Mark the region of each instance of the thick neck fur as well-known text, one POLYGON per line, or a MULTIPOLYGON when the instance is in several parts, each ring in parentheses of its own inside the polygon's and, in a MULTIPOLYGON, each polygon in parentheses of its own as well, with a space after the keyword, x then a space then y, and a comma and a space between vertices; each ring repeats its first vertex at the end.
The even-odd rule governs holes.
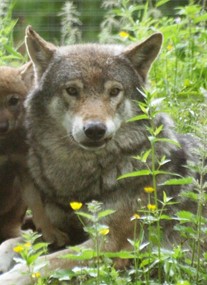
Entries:
MULTIPOLYGON (((101 199, 101 192, 105 193, 123 189, 127 189, 128 179, 117 181, 117 177, 123 174, 139 169, 144 169, 145 166, 132 157, 149 148, 148 133, 146 129, 146 122, 123 123, 112 140, 108 142, 104 148, 96 151, 83 149, 67 136, 66 133, 62 132, 59 126, 51 122, 51 126, 46 125, 47 131, 44 127, 44 120, 38 125, 34 121, 38 116, 33 117, 31 114, 28 118, 30 132, 29 133, 29 142, 31 146, 29 157, 29 164, 37 186, 42 193, 48 197, 54 197, 58 192, 58 198, 62 197, 59 202, 64 204, 71 200, 81 200, 83 195, 81 194, 84 190, 84 197, 86 200, 95 199, 101 199)), ((164 144, 158 150, 160 156, 165 155, 170 158, 171 152, 176 150, 175 146, 168 144, 164 144)), ((165 121, 166 127, 164 131, 166 136, 171 139, 176 139, 169 123, 165 121)), ((137 178, 132 188, 136 189, 147 180, 142 178, 142 182, 137 178)), ((162 116, 156 122, 162 125, 162 116)))

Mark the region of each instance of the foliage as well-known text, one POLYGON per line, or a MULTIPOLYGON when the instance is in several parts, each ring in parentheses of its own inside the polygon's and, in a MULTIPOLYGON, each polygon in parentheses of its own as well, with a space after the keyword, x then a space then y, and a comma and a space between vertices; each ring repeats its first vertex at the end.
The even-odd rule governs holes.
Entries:
POLYGON ((17 52, 13 46, 13 29, 16 23, 16 21, 12 19, 12 13, 14 5, 14 1, 6 0, 2 0, 0 3, 0 55, 0 65, 11 63, 11 61, 15 61, 17 62, 24 59, 23 58, 18 52, 17 52))
POLYGON ((23 244, 18 244, 20 245, 15 246, 13 250, 17 253, 19 253, 20 257, 18 257, 14 258, 17 263, 24 264, 27 266, 28 272, 24 272, 24 274, 28 274, 31 278, 31 282, 34 283, 34 282, 39 285, 43 283, 41 282, 43 281, 41 277, 40 270, 46 266, 47 264, 45 261, 41 262, 38 259, 39 256, 46 254, 47 250, 47 243, 37 241, 40 237, 40 235, 36 233, 29 232, 22 235, 25 241, 23 244))
POLYGON ((111 42, 113 41, 128 44, 142 40, 154 32, 159 31, 163 33, 164 37, 164 41, 162 51, 157 62, 153 66, 150 77, 152 89, 155 89, 159 97, 166 97, 166 103, 161 105, 161 110, 168 112, 173 116, 177 123, 179 129, 183 132, 192 131, 191 127, 191 123, 199 118, 199 111, 200 103, 204 101, 206 94, 207 85, 206 81, 207 73, 207 55, 203 52, 205 49, 207 38, 206 24, 207 14, 201 6, 197 5, 190 1, 190 4, 184 7, 177 7, 175 18, 167 17, 162 15, 159 9, 166 1, 155 1, 155 6, 149 10, 149 3, 152 1, 146 1, 145 5, 131 4, 131 1, 127 0, 114 1, 109 0, 103 1, 104 7, 110 8, 107 13, 105 19, 102 24, 102 30, 100 34, 100 40, 106 42, 111 42))

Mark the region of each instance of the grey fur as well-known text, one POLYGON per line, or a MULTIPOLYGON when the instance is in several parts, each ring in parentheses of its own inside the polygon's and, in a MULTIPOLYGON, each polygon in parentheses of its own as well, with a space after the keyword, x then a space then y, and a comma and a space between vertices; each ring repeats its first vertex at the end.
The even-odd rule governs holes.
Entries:
MULTIPOLYGON (((150 148, 145 121, 126 123, 129 118, 141 112, 137 107, 135 100, 144 100, 137 88, 141 89, 145 84, 148 71, 161 46, 162 38, 160 34, 156 34, 142 43, 127 49, 120 46, 101 45, 93 44, 62 47, 51 47, 30 28, 28 28, 26 41, 29 54, 37 71, 36 75, 39 81, 37 88, 29 95, 26 104, 27 109, 26 124, 30 148, 29 153, 29 166, 36 186, 36 190, 42 198, 47 215, 53 225, 70 237, 70 244, 81 242, 85 237, 76 218, 68 203, 74 201, 80 201, 84 203, 94 200, 103 201, 104 207, 116 209, 116 213, 105 221, 111 227, 110 236, 112 240, 117 239, 115 248, 121 248, 133 232, 133 227, 127 230, 117 230, 121 222, 127 229, 130 218, 137 209, 137 198, 141 199, 144 206, 147 201, 143 188, 151 183, 150 177, 146 176, 117 180, 119 176, 128 172, 145 168, 142 163, 132 157, 150 148), (101 140, 89 141, 83 130, 88 122, 99 122, 106 125, 106 134, 101 140), (108 97, 106 84, 114 86, 121 83, 122 89, 117 97, 108 97), (72 96, 65 91, 71 85, 80 91, 78 96, 72 96), (105 123, 110 117, 110 127, 105 123)), ((162 143, 157 146, 157 153, 160 158, 164 156, 172 161, 165 165, 165 170, 178 173, 182 175, 188 175, 188 171, 184 166, 190 158, 187 139, 183 139, 175 133, 172 121, 165 114, 159 114, 154 122, 158 126, 163 125, 162 136, 182 144, 180 148, 170 143, 162 143)), ((167 190, 169 196, 178 196, 178 191, 171 187, 167 190)))

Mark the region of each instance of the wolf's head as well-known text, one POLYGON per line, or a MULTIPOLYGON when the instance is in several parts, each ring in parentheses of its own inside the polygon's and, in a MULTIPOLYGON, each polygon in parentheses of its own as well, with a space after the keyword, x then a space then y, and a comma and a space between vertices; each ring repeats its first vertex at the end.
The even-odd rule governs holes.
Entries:
POLYGON ((47 42, 43 39, 29 26, 26 31, 26 44, 29 55, 34 65, 37 80, 39 88, 29 96, 27 103, 28 109, 32 109, 31 113, 38 112, 41 118, 39 122, 46 125, 50 116, 50 123, 54 128, 58 127, 62 134, 70 138, 70 143, 88 149, 98 149, 105 146, 116 134, 122 125, 128 119, 134 115, 134 109, 132 101, 141 99, 138 89, 144 85, 147 75, 152 63, 158 54, 162 43, 162 35, 159 33, 154 34, 145 41, 139 44, 131 46, 127 48, 117 45, 109 45, 87 44, 62 47, 57 47, 47 42))
POLYGON ((33 80, 33 68, 31 62, 17 68, 10 67, 8 66, 4 66, 0 67, 0 137, 5 137, 9 133, 16 130, 22 123, 22 119, 24 111, 23 110, 23 102, 29 89, 31 88, 33 80))

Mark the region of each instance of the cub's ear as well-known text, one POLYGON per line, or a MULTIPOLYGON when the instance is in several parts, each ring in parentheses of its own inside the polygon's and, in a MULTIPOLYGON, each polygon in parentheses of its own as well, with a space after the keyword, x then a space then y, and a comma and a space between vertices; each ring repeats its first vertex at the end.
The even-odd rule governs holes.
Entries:
POLYGON ((34 65, 35 73, 37 80, 41 78, 42 75, 47 68, 50 61, 51 60, 56 49, 56 47, 42 38, 33 30, 31 26, 28 26, 26 29, 25 44, 30 58, 34 65))
POLYGON ((132 46, 125 50, 124 55, 127 59, 128 58, 134 67, 141 76, 145 82, 148 73, 153 62, 159 53, 160 50, 162 45, 163 37, 161 33, 155 33, 144 41, 138 45, 132 46))
POLYGON ((27 63, 18 68, 19 70, 20 75, 21 79, 24 83, 25 86, 27 90, 30 90, 34 85, 34 71, 32 62, 31 61, 27 63))

